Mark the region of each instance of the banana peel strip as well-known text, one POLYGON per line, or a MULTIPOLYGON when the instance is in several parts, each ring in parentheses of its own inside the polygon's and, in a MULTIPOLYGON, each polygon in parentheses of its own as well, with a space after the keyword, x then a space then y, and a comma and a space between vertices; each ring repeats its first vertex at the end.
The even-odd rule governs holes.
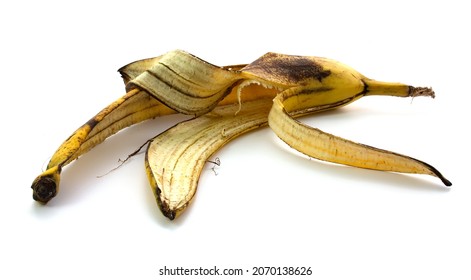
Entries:
POLYGON ((126 87, 128 91, 137 88, 143 89, 159 100, 169 107, 181 113, 191 115, 201 115, 210 111, 229 93, 233 84, 240 79, 240 75, 235 72, 226 70, 208 63, 190 54, 180 51, 174 51, 168 53, 160 59, 149 68, 128 83, 126 87))
POLYGON ((299 151, 317 159, 364 168, 397 172, 426 174, 438 177, 448 186, 452 185, 436 169, 424 162, 402 155, 346 140, 300 123, 293 117, 338 108, 367 95, 385 95, 405 97, 426 96, 434 97, 434 92, 429 88, 418 88, 398 83, 390 83, 371 80, 350 67, 331 59, 268 53, 249 64, 218 67, 185 52, 177 50, 158 57, 137 61, 123 67, 119 70, 125 82, 127 93, 104 109, 78 129, 59 147, 52 157, 46 170, 35 179, 32 186, 34 199, 45 203, 57 195, 62 168, 120 130, 148 119, 164 115, 178 113, 194 115, 194 119, 179 124, 160 134, 149 144, 145 160, 148 177, 157 201, 164 215, 172 220, 183 211, 195 194, 199 176, 206 160, 218 149, 237 136, 268 123, 277 135, 290 146, 299 151))
MULTIPOLYGON (((319 129, 308 126, 296 120, 286 111, 283 102, 287 100, 280 94, 274 100, 272 108, 269 115, 269 123, 270 127, 277 135, 281 139, 291 147, 304 154, 317 159, 334 163, 369 169, 404 173, 423 174, 435 176, 441 179, 446 186, 450 186, 451 182, 446 179, 439 171, 432 166, 422 161, 404 155, 354 142, 325 132, 319 129)), ((322 110, 326 108, 318 108, 322 110)))
POLYGON ((160 134, 150 142, 145 157, 146 169, 151 186, 157 201, 163 214, 172 220, 185 209, 195 194, 201 171, 211 155, 232 139, 254 129, 267 124, 267 117, 273 101, 267 98, 244 103, 242 109, 236 114, 239 105, 228 105, 217 107, 211 112, 195 119, 182 122, 160 134))

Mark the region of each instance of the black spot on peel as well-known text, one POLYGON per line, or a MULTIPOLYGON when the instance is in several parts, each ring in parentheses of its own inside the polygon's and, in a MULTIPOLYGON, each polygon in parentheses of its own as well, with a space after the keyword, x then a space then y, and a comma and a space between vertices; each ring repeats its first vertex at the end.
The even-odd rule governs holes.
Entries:
POLYGON ((267 53, 252 63, 243 68, 242 71, 249 72, 264 79, 276 82, 285 82, 299 84, 308 79, 314 79, 321 81, 332 73, 330 70, 324 70, 322 66, 313 59, 309 57, 286 55, 274 53, 267 53))

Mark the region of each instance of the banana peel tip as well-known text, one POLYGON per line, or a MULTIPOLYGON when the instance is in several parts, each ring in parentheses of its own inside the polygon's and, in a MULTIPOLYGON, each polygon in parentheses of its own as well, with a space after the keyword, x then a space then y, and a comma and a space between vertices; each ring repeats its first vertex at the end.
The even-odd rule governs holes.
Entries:
POLYGON ((33 190, 33 199, 41 203, 45 204, 54 197, 56 196, 57 192, 57 185, 53 177, 47 176, 39 176, 33 183, 31 187, 33 190))
POLYGON ((452 185, 451 181, 450 181, 442 176, 440 178, 445 185, 445 186, 449 187, 453 186, 452 185))

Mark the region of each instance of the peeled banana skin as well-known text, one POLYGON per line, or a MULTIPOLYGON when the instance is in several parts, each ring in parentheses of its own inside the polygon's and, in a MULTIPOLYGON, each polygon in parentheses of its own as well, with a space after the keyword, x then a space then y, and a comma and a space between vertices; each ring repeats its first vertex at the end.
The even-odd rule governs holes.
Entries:
POLYGON ((125 66, 119 70, 125 82, 127 93, 105 108, 74 132, 54 153, 45 171, 35 178, 32 185, 34 199, 45 204, 58 193, 61 169, 118 131, 134 124, 159 116, 177 113, 193 115, 192 119, 180 123, 156 136, 147 147, 145 165, 150 184, 160 209, 165 216, 172 220, 184 211, 194 196, 202 169, 210 157, 223 145, 246 132, 268 124, 277 136, 293 148, 313 158, 346 165, 376 170, 429 175, 437 177, 448 187, 452 184, 439 171, 429 164, 411 157, 353 142, 305 125, 295 119, 299 116, 334 109, 348 104, 362 97, 372 95, 386 95, 404 97, 435 96, 431 88, 415 87, 399 83, 380 82, 367 78, 352 68, 334 60, 317 57, 296 56, 273 53, 268 53, 249 64, 219 67, 178 49, 158 57, 137 61, 125 66))

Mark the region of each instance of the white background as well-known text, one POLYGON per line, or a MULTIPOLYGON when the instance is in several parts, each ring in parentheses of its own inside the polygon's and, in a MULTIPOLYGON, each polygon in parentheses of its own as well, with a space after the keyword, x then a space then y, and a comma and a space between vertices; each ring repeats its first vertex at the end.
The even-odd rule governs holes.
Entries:
MULTIPOLYGON (((311 277, 292 276, 294 279, 471 279, 471 189, 465 178, 469 172, 469 128, 470 76, 469 10, 463 1, 285 1, 213 1, 76 1, 20 1, 0 3, 2 133, 0 146, 1 184, 0 279, 163 279, 157 274, 162 267, 209 268, 241 268, 250 272, 230 279, 269 279, 249 275, 256 266, 309 266, 313 272, 311 277), (168 221, 159 213, 145 175, 142 153, 116 171, 97 179, 145 141, 183 118, 174 116, 153 120, 130 128, 111 138, 66 168, 63 173, 60 194, 44 207, 32 200, 30 186, 60 143, 99 110, 123 94, 125 89, 116 69, 135 60, 159 55, 174 49, 183 49, 217 65, 249 63, 268 51, 292 54, 330 57, 350 65, 366 75, 379 80, 398 81, 419 86, 432 86, 438 95, 435 99, 419 98, 368 97, 337 111, 303 118, 303 122, 349 139, 413 156, 434 165, 454 183, 449 190, 436 178, 369 171, 311 160, 293 153, 267 128, 246 135, 229 144, 215 155, 222 161, 215 176, 209 163, 203 172, 194 202, 177 221, 168 221)), ((179 276, 170 279, 204 279, 179 276)))

